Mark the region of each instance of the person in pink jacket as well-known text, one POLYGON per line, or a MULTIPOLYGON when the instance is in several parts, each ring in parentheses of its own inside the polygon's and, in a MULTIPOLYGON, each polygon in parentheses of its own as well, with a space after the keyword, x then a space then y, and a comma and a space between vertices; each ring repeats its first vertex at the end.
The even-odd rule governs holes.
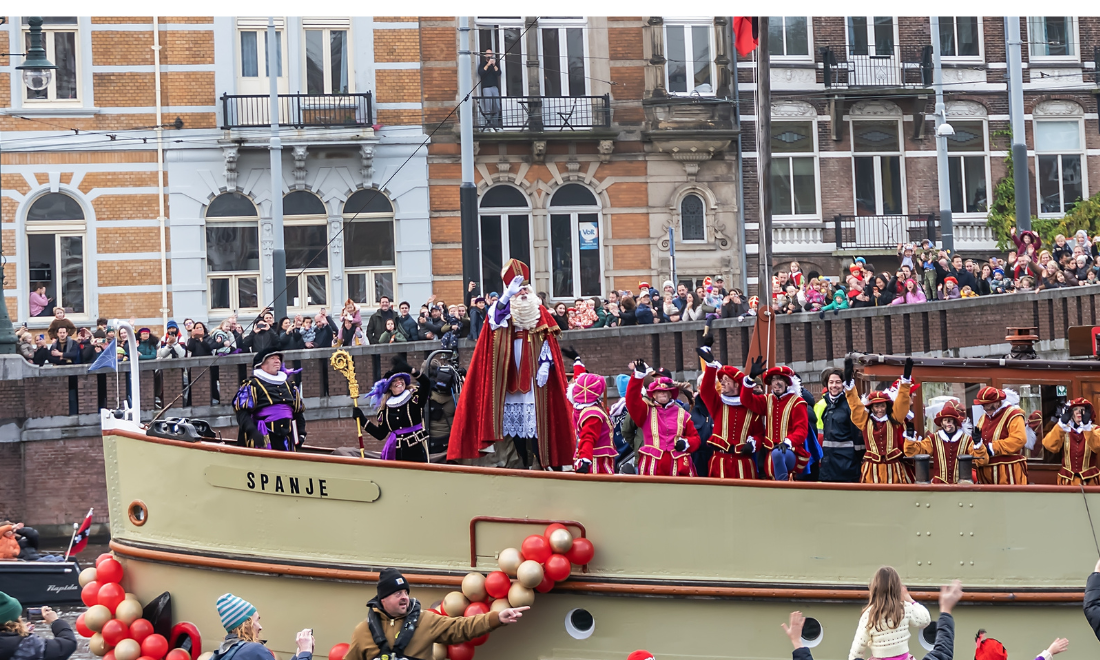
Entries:
POLYGON ((890 304, 892 305, 922 303, 926 301, 926 297, 920 286, 914 279, 910 278, 905 281, 905 290, 903 294, 896 297, 890 304))

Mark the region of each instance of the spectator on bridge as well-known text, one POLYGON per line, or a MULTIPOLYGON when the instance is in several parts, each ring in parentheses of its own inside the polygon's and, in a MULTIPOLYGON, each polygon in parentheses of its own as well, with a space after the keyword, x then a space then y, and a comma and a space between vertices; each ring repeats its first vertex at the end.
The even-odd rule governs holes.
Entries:
POLYGON ((238 344, 247 351, 255 353, 267 352, 277 345, 278 337, 275 325, 273 312, 269 309, 265 309, 252 325, 251 332, 240 339, 238 344))
POLYGON ((1010 236, 1016 246, 1016 252, 1018 257, 1027 254, 1033 257, 1037 257, 1037 251, 1041 248, 1042 244, 1041 238, 1035 232, 1028 230, 1022 232, 1018 232, 1015 226, 1010 229, 1010 236))
MULTIPOLYGON (((57 339, 47 348, 36 351, 35 362, 40 366, 47 362, 51 364, 60 366, 80 363, 80 347, 74 338, 70 337, 66 326, 58 326, 57 331, 57 339)), ((45 345, 45 340, 42 340, 41 344, 45 345)))
POLYGON ((407 342, 408 339, 401 330, 394 319, 387 319, 385 330, 379 339, 378 343, 382 344, 399 343, 407 342))
POLYGON ((952 276, 947 276, 941 285, 937 298, 940 300, 951 300, 961 298, 961 292, 958 285, 958 280, 952 276))
POLYGON ((636 319, 637 325, 647 325, 661 322, 651 305, 650 293, 646 292, 641 294, 637 301, 637 305, 634 311, 636 319))
POLYGON ((209 342, 213 354, 218 355, 225 355, 233 353, 237 348, 237 340, 234 331, 236 320, 234 316, 230 316, 222 321, 216 329, 210 333, 209 342))
POLYGON ((399 314, 397 321, 400 326, 403 333, 407 337, 411 338, 416 336, 417 330, 417 322, 416 318, 410 315, 411 305, 406 301, 402 301, 399 305, 399 314))
POLYGON ((74 336, 76 332, 76 328, 72 321, 67 318, 65 310, 61 307, 55 307, 53 310, 54 318, 51 322, 47 331, 47 334, 51 340, 57 340, 57 329, 64 326, 68 331, 70 337, 74 336))
POLYGON ((484 297, 479 296, 473 299, 472 305, 469 310, 470 328, 468 336, 472 341, 476 343, 485 323, 486 315, 486 301, 484 297))
POLYGON ((50 627, 53 637, 48 639, 34 634, 34 625, 26 622, 21 616, 22 608, 21 602, 0 591, 0 660, 66 660, 77 650, 77 641, 75 633, 69 624, 59 618, 56 612, 47 606, 42 607, 41 616, 50 627))
POLYGON ((34 357, 36 349, 34 341, 34 334, 24 328, 16 328, 17 346, 17 351, 29 362, 34 362, 34 357))
POLYGON ((637 308, 635 299, 629 295, 623 297, 620 304, 620 326, 632 326, 638 324, 637 315, 637 308))
POLYGON ((1054 243, 1051 247, 1051 252, 1054 259, 1060 261, 1067 256, 1073 257, 1073 245, 1069 244, 1063 234, 1059 234, 1055 236, 1054 243))
POLYGON ((352 318, 347 316, 342 316, 340 325, 336 333, 335 341, 334 345, 343 347, 367 344, 365 335, 360 325, 355 324, 352 318))
POLYGON ((51 299, 45 295, 47 288, 45 284, 38 284, 31 292, 29 296, 29 306, 30 316, 35 317, 42 316, 45 311, 48 307, 51 299))
POLYGON ((300 330, 302 322, 302 315, 297 315, 293 321, 288 317, 284 317, 280 320, 279 325, 280 333, 278 339, 277 346, 279 351, 303 350, 305 347, 305 343, 301 336, 300 330))
POLYGON ((386 331, 386 320, 396 320, 397 316, 391 305, 391 301, 388 296, 384 295, 379 300, 379 309, 369 319, 365 333, 370 344, 376 344, 381 343, 381 336, 386 331))
MULTIPOLYGON (((180 330, 177 323, 173 320, 169 320, 165 337, 159 342, 156 353, 156 358, 181 358, 187 355, 185 340, 181 341, 180 334, 180 330)), ((139 351, 142 347, 139 343, 139 351)))
POLYGON ((159 348, 159 340, 151 331, 147 326, 138 330, 138 360, 156 359, 159 348))
POLYGON ((910 278, 905 281, 903 294, 899 295, 891 301, 891 305, 908 304, 914 304, 926 302, 926 298, 924 292, 914 279, 910 278))

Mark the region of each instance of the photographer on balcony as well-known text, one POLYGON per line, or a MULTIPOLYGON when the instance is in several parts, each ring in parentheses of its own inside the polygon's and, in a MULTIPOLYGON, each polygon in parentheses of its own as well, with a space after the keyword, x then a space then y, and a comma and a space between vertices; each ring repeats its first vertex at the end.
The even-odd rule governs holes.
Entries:
POLYGON ((500 99, 500 84, 501 70, 492 49, 488 47, 484 54, 484 60, 478 68, 481 90, 480 111, 483 118, 483 128, 502 128, 501 104, 500 99))

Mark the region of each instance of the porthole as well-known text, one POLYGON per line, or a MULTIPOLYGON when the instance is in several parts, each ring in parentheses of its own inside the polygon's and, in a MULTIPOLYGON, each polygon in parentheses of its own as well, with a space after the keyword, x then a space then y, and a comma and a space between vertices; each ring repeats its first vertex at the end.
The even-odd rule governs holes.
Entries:
POLYGON ((919 633, 919 641, 922 647, 928 651, 932 651, 935 644, 937 629, 937 621, 933 621, 919 633))
POLYGON ((568 634, 575 639, 581 640, 586 639, 593 634, 595 626, 594 617, 588 610, 581 608, 577 608, 569 611, 565 618, 565 628, 568 634))
POLYGON ((812 648, 818 646, 823 639, 823 628, 820 622, 816 619, 811 617, 807 617, 804 623, 801 638, 803 645, 808 648, 812 648))
POLYGON ((148 509, 144 502, 140 500, 133 500, 128 507, 128 517, 131 524, 138 527, 142 526, 147 522, 148 516, 148 509))

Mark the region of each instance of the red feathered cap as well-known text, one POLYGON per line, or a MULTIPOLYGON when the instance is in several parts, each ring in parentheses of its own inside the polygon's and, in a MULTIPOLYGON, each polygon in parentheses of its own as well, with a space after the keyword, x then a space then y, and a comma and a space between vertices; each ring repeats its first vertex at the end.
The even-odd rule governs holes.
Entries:
POLYGON ((935 416, 934 421, 937 426, 942 426, 942 420, 946 418, 951 418, 955 420, 957 424, 961 423, 966 417, 965 412, 961 409, 956 401, 952 400, 947 402, 939 412, 935 416))
POLYGON ((659 391, 666 391, 674 393, 678 393, 679 389, 670 378, 664 377, 657 377, 647 386, 647 392, 652 395, 659 391))
POLYGON ((744 380, 745 374, 734 366, 726 365, 718 369, 717 380, 720 382, 723 377, 729 377, 737 383, 740 384, 744 380))
POLYGON ((1072 399, 1068 404, 1071 409, 1077 407, 1082 407, 1086 408, 1091 415, 1093 412, 1093 406, 1090 400, 1086 398, 1079 398, 1072 399))
POLYGON ((868 396, 868 401, 867 405, 870 405, 878 403, 892 403, 893 400, 890 397, 886 392, 877 390, 871 392, 868 396))
POLYGON ((775 376, 780 376, 786 379, 790 385, 792 383, 796 373, 788 366, 783 365, 781 366, 777 366, 767 370, 763 377, 765 383, 769 382, 775 376))
POLYGON ((1004 647, 998 640, 988 638, 982 640, 976 649, 975 656, 975 660, 1007 660, 1008 656, 1007 652, 1004 647))
POLYGON ((1034 430, 1038 431, 1042 428, 1043 418, 1041 411, 1037 410, 1031 413, 1028 417, 1027 424, 1034 430))
POLYGON ((998 403, 1006 398, 1004 391, 991 386, 987 386, 979 390, 978 394, 974 401, 975 404, 982 405, 996 403, 998 403))

